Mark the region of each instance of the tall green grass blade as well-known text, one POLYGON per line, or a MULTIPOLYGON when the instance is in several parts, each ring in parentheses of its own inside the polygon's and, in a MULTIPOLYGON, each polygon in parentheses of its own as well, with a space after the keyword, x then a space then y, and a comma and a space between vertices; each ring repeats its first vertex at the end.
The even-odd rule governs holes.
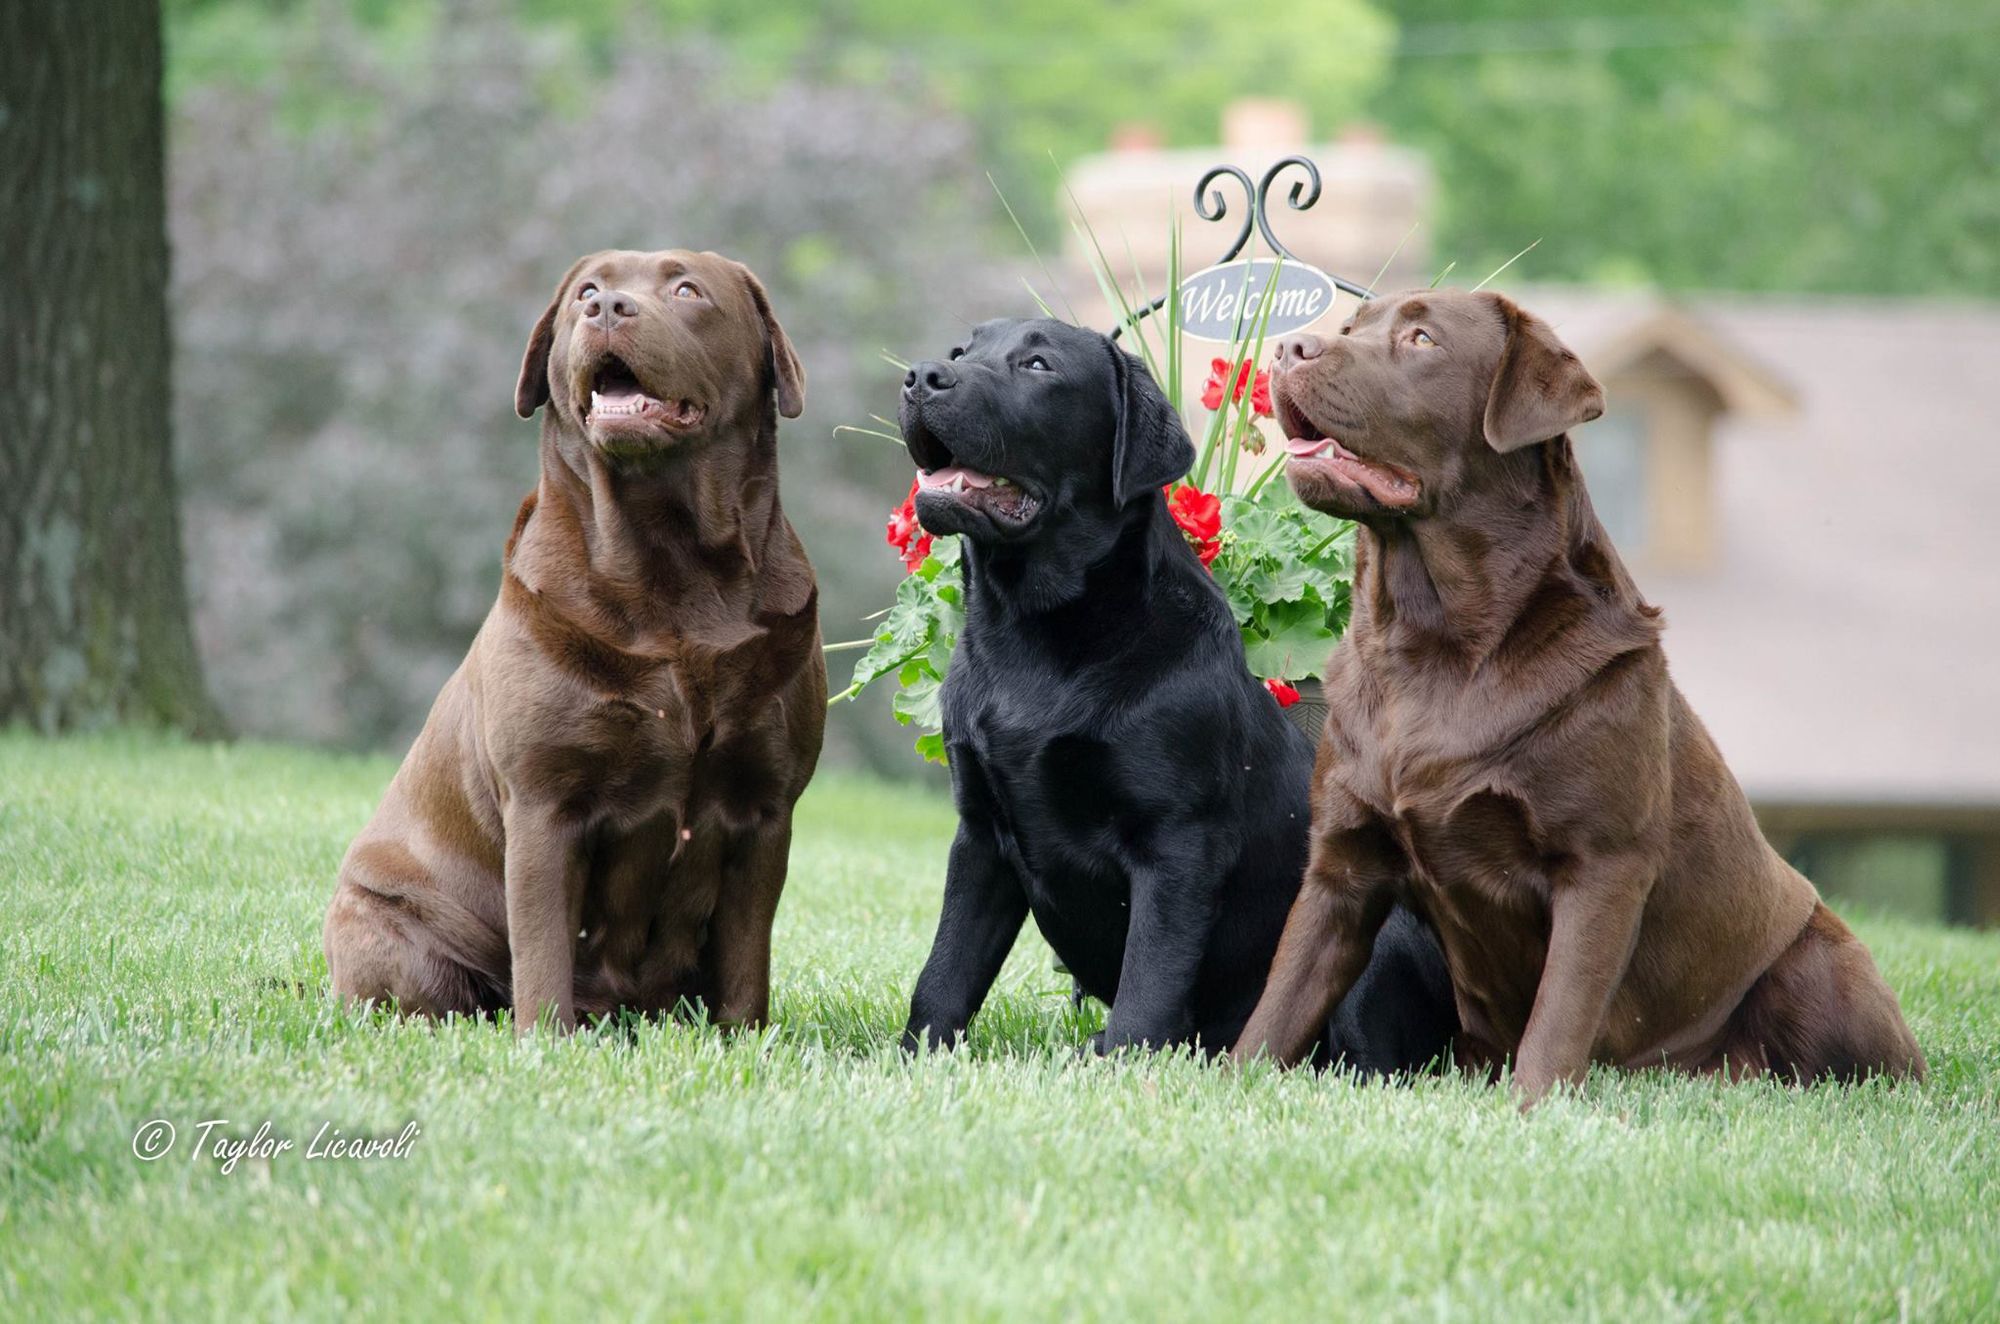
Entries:
MULTIPOLYGON (((1051 287, 1060 293, 1063 287, 1056 279, 995 179, 989 171, 985 174, 1010 220, 1051 287)), ((1065 296, 1065 307, 1069 313, 1068 319, 1072 324, 1081 325, 1065 296)), ((1040 297, 1036 295, 1037 304, 1042 304, 1040 297)))
POLYGON ((1505 262, 1472 288, 1473 293, 1481 289, 1505 271, 1521 258, 1538 246, 1540 242, 1538 238, 1505 262))

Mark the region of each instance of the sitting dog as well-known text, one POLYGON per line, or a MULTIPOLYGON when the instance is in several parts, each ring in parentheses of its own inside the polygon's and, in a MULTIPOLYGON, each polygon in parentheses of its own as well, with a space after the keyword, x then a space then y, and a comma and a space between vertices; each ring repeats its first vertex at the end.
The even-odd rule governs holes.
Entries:
POLYGON ((600 252, 572 266, 529 338, 514 401, 524 419, 543 406, 540 484, 522 505, 506 548, 499 598, 368 824, 346 854, 323 936, 335 992, 433 1016, 513 1008, 517 1028, 622 1008, 657 1014, 698 999, 718 1023, 758 1025, 767 1017, 770 931, 786 873, 793 804, 811 776, 821 745, 825 703, 814 573, 778 502, 776 415, 799 415, 805 376, 758 280, 743 266, 711 253, 600 252))
POLYGON ((1311 860, 1264 993, 1236 1052, 1295 1061, 1310 1049, 1320 1019, 1360 974, 1393 901, 1410 903, 1441 935, 1462 1028, 1455 1045, 1462 1064, 1495 1071, 1508 1058, 1524 1105, 1583 1077, 1590 1062, 1808 1080, 1882 1073, 1922 1077, 1925 1061, 1868 952, 1762 838, 1745 797, 1667 673, 1658 611, 1641 597, 1594 513, 1566 431, 1602 413, 1601 389, 1548 327, 1497 294, 1422 291, 1364 304, 1336 338, 1301 335, 1280 343, 1272 395, 1288 440, 1290 482, 1308 506, 1360 521, 1353 618, 1325 679, 1330 712, 1316 769, 1311 860))
MULTIPOLYGON (((1195 453, 1177 414, 1142 366, 1101 335, 1047 320, 987 322, 947 361, 920 362, 906 377, 900 406, 902 435, 920 472, 915 511, 928 531, 964 535, 965 622, 941 694, 943 725, 960 823, 950 851, 943 910, 933 949, 914 991, 905 1046, 953 1041, 979 1009, 1029 912, 1083 989, 1111 1006, 1097 1049, 1198 1043, 1209 1052, 1232 1045, 1255 1002, 1304 865, 1311 747, 1247 670, 1240 635, 1224 596, 1169 517, 1161 486, 1184 475, 1195 453)), ((1313 1034, 1329 1058, 1371 1071, 1423 1065, 1446 1049, 1452 1029, 1448 981, 1434 939, 1405 914, 1331 1031, 1323 1013, 1313 1034)))

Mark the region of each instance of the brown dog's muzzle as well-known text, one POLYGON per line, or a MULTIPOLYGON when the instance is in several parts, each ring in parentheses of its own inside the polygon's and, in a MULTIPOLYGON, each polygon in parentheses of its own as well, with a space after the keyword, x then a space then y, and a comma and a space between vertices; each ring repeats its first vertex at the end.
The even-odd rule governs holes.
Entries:
POLYGON ((1416 505, 1421 495, 1421 482, 1408 471, 1389 462, 1364 458, 1335 434, 1365 435, 1366 429, 1348 420, 1345 396, 1335 379, 1345 366, 1345 354, 1329 355, 1325 342, 1315 335, 1287 337, 1279 343, 1271 378, 1274 411, 1286 438, 1288 480, 1301 500, 1313 509, 1350 518, 1405 511, 1416 505))

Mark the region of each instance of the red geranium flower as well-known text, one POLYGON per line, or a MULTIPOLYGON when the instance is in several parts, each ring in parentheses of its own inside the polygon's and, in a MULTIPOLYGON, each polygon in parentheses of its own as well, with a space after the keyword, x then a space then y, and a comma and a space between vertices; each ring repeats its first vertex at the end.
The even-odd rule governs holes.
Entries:
POLYGON ((896 549, 907 571, 914 571, 930 553, 934 537, 922 529, 917 520, 914 508, 914 497, 918 489, 918 480, 913 478, 910 490, 903 503, 892 513, 887 522, 885 542, 896 549))
POLYGON ((1214 358, 1211 365, 1211 371, 1204 384, 1201 401, 1204 408, 1213 411, 1222 407, 1226 393, 1230 403, 1241 403, 1247 389, 1250 393, 1252 413, 1269 417, 1273 414, 1268 371, 1252 372, 1253 362, 1247 358, 1236 365, 1233 372, 1228 359, 1214 358))
POLYGON ((1214 539, 1220 531, 1220 503, 1218 497, 1185 484, 1176 484, 1165 489, 1170 513, 1179 527, 1196 543, 1214 539))
POLYGON ((1270 372, 1261 370, 1255 376, 1251 399, 1252 414, 1269 417, 1274 415, 1270 386, 1270 372))
POLYGON ((1221 407, 1226 391, 1231 402, 1240 401, 1246 388, 1250 385, 1252 364, 1248 359, 1237 365, 1234 374, 1228 360, 1216 357, 1212 362, 1210 375, 1205 382, 1201 399, 1204 408, 1212 411, 1221 407))
POLYGON ((1219 537, 1221 522, 1219 498, 1185 484, 1176 484, 1164 488, 1171 517, 1194 549, 1204 567, 1210 565, 1220 550, 1219 537))
POLYGON ((1264 681, 1265 687, 1272 695, 1281 709, 1290 707, 1300 699, 1299 691, 1281 679, 1272 678, 1264 681))

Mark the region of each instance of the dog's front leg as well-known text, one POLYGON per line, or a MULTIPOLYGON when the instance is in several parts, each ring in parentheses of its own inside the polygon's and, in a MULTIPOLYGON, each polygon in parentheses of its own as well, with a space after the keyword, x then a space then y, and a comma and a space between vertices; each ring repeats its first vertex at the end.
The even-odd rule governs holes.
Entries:
POLYGON ((948 1045, 964 1032, 986 997, 1028 914, 1027 894, 1002 857, 990 827, 961 821, 950 852, 943 909, 933 947, 914 991, 902 1046, 911 1052, 929 1045, 948 1045))
POLYGON ((1183 866, 1142 870, 1132 878, 1128 925, 1117 990, 1100 1043, 1106 1052, 1135 1045, 1159 1049, 1186 1042, 1194 1035, 1193 1002, 1196 982, 1216 916, 1218 883, 1215 862, 1197 857, 1183 866))
POLYGON ((515 802, 509 805, 504 816, 505 842, 504 881, 512 975, 512 1002, 517 1033, 524 1033, 548 1014, 561 1031, 575 1028, 574 967, 576 941, 581 919, 585 872, 580 825, 549 809, 515 802))
POLYGON ((703 956, 705 996, 711 1021, 725 1028, 761 1028, 769 1015, 770 941, 775 914, 786 879, 792 826, 788 814, 782 821, 762 825, 726 856, 715 910, 711 918, 708 947, 703 956))
POLYGON ((1552 881, 1550 938, 1533 1008, 1520 1045, 1512 1083, 1524 1109, 1534 1106, 1556 1083, 1581 1084, 1613 996, 1631 958, 1654 873, 1651 863, 1635 855, 1590 857, 1552 881))

